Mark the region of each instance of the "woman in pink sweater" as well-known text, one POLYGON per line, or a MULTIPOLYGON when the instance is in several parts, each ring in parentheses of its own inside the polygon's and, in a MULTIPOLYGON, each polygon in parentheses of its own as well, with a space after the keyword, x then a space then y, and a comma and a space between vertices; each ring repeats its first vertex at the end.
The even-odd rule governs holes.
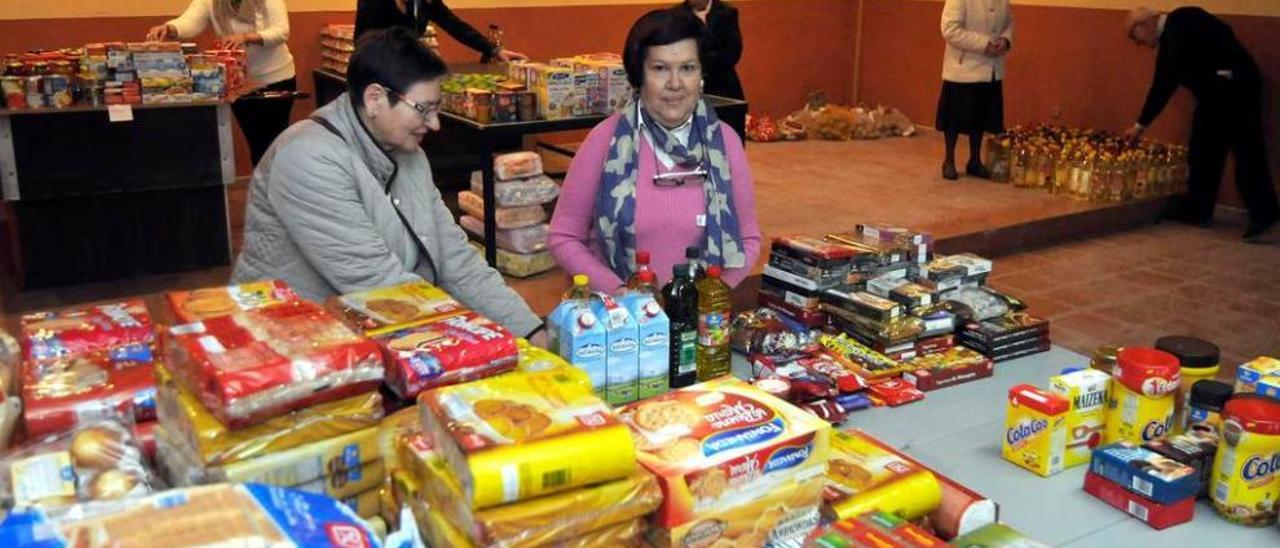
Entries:
POLYGON ((649 251, 652 267, 662 284, 672 277, 672 267, 683 261, 686 247, 698 247, 706 263, 723 266, 725 282, 733 286, 749 274, 759 254, 761 237, 756 220, 752 179, 741 141, 735 132, 716 118, 714 110, 701 99, 703 37, 700 22, 686 10, 665 9, 648 12, 635 23, 629 33, 623 55, 629 81, 638 92, 636 100, 595 127, 572 160, 551 225, 549 248, 561 267, 570 274, 588 274, 593 290, 611 292, 622 286, 635 268, 635 251, 649 251))

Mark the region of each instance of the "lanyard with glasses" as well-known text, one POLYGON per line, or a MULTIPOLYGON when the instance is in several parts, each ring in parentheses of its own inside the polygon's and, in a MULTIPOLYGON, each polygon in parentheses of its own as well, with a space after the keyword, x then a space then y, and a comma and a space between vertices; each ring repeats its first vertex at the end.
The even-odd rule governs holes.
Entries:
POLYGON ((700 178, 704 179, 708 176, 708 172, 699 164, 695 169, 684 171, 675 171, 657 174, 653 177, 653 182, 655 186, 664 187, 673 187, 682 186, 689 182, 691 178, 700 178))

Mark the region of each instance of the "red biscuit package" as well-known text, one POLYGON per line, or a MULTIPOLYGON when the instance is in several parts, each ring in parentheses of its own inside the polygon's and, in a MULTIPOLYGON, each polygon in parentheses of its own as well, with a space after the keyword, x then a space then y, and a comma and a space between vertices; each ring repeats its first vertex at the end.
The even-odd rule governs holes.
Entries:
POLYGON ((925 399, 925 394, 909 383, 899 378, 870 381, 868 389, 872 397, 886 405, 894 407, 925 399))
POLYGON ((1124 511, 1155 529, 1159 530, 1190 521, 1194 514, 1195 497, 1193 496, 1171 504, 1160 504, 1133 492, 1120 485, 1092 472, 1088 472, 1085 477, 1084 490, 1115 508, 1124 511))
POLYGON ((156 338, 152 320, 142 300, 135 299, 122 302, 71 309, 31 313, 21 317, 21 342, 24 356, 28 362, 41 364, 74 356, 94 353, 104 355, 112 361, 126 365, 151 362, 156 338))
POLYGON ((384 350, 387 365, 386 382, 400 398, 411 398, 426 389, 475 380, 513 370, 517 364, 518 353, 515 338, 502 326, 474 312, 467 313, 381 335, 373 338, 384 350))
POLYGON ((180 323, 189 323, 215 317, 228 315, 240 311, 255 309, 295 300, 299 298, 285 282, 278 280, 269 280, 222 287, 216 287, 167 293, 166 297, 175 318, 180 323))
POLYGON ((37 438, 71 429, 88 420, 109 416, 133 416, 138 422, 155 419, 155 400, 156 388, 151 366, 141 365, 118 369, 106 357, 99 354, 79 356, 39 366, 30 362, 23 366, 23 417, 28 437, 37 438))
POLYGON ((356 334, 319 306, 305 301, 294 302, 248 311, 171 328, 168 341, 172 371, 179 383, 199 398, 206 408, 230 429, 248 426, 282 413, 374 390, 384 374, 381 350, 377 344, 356 334))

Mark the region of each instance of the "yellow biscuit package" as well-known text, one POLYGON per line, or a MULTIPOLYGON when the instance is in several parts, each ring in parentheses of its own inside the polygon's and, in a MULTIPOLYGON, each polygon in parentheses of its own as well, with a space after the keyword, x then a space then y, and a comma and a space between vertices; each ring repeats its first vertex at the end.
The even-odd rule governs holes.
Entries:
POLYGON ((191 449, 161 427, 156 429, 157 454, 161 467, 167 470, 171 482, 177 485, 188 485, 221 482, 244 483, 262 483, 281 486, 303 485, 331 475, 363 469, 375 465, 381 470, 382 464, 378 446, 378 428, 373 427, 337 437, 250 459, 222 465, 202 466, 191 449))
POLYGON ((354 329, 370 337, 421 324, 446 316, 464 312, 466 308, 441 289, 424 281, 420 281, 329 298, 325 306, 354 329))
POLYGON ((830 441, 830 424, 811 414, 733 377, 721 377, 626 406, 618 412, 635 436, 641 464, 660 478, 666 497, 653 518, 660 531, 654 539, 662 544, 700 546, 718 541, 745 543, 782 540, 804 524, 815 524, 821 503, 830 441))
POLYGON ((933 473, 860 431, 852 430, 847 432, 832 431, 831 454, 828 465, 824 512, 832 521, 851 519, 870 511, 877 510, 896 515, 904 519, 913 520, 928 514, 938 507, 942 498, 942 487, 933 473))
POLYGON ((554 369, 579 373, 588 385, 591 381, 585 372, 566 361, 557 354, 532 344, 523 338, 517 338, 518 356, 517 370, 532 373, 542 372, 554 369))
POLYGON ((1066 423, 1070 404, 1062 397, 1026 384, 1020 384, 1009 389, 1005 434, 1002 449, 1002 456, 1012 463, 1043 476, 1048 476, 1063 470, 1066 447, 1066 423))
POLYGON ((635 447, 629 430, 614 415, 607 405, 582 383, 580 377, 558 369, 534 373, 516 372, 469 383, 438 388, 423 393, 419 399, 424 429, 461 484, 464 502, 477 509, 528 499, 581 486, 624 478, 632 474, 636 467, 635 447))
POLYGON ((234 314, 232 313, 298 300, 298 296, 294 292, 285 282, 278 280, 252 282, 231 286, 206 288, 188 291, 171 292, 165 295, 175 318, 179 324, 193 323, 206 319, 234 314))
POLYGON ((175 381, 165 367, 157 366, 155 370, 157 385, 157 413, 159 422, 169 434, 178 438, 198 453, 200 461, 206 465, 217 465, 247 460, 335 437, 378 425, 383 416, 382 398, 377 391, 321 404, 275 417, 255 425, 235 430, 228 429, 201 404, 198 399, 175 381))
POLYGON ((386 416, 378 426, 378 437, 379 453, 387 465, 388 470, 406 469, 406 464, 402 459, 401 447, 405 440, 422 434, 420 411, 415 406, 403 409, 386 416))
POLYGON ((375 488, 358 493, 353 496, 339 499, 360 517, 366 519, 370 519, 379 516, 382 511, 382 504, 380 494, 381 488, 375 488))

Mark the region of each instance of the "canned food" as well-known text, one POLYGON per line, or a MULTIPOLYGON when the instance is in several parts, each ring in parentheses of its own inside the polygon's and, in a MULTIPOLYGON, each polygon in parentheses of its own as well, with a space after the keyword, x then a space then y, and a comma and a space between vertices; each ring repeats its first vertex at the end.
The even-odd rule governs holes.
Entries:
POLYGON ((25 87, 23 78, 18 76, 5 76, 0 78, 0 90, 3 94, 6 108, 13 109, 18 109, 27 108, 25 87))
POLYGON ((1238 396, 1229 401, 1223 409, 1223 428, 1222 441, 1214 461, 1211 497, 1215 510, 1227 520, 1247 526, 1265 526, 1277 522, 1277 501, 1280 497, 1280 483, 1275 475, 1280 465, 1280 400, 1252 394, 1238 396))

